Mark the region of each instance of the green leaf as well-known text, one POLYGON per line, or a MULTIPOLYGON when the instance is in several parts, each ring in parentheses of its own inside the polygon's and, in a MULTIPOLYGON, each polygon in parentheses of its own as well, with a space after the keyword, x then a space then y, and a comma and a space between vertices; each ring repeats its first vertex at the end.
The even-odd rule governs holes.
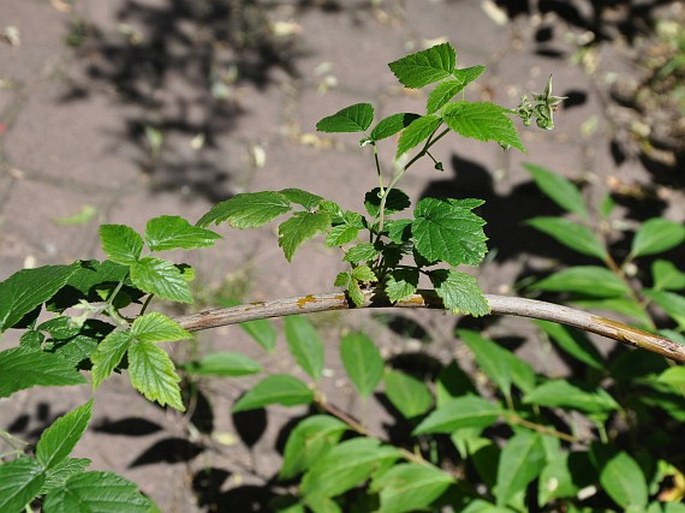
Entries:
POLYGON ((82 473, 92 462, 86 458, 67 458, 46 471, 46 479, 40 491, 41 496, 47 494, 55 490, 63 488, 67 479, 76 474, 82 473))
POLYGON ((378 281, 374 273, 369 266, 365 265, 361 265, 354 268, 351 273, 351 277, 355 280, 361 283, 373 283, 378 281))
POLYGON ((274 191, 264 191, 252 193, 240 193, 216 205, 197 221, 197 226, 205 227, 213 223, 219 224, 225 222, 235 228, 242 229, 259 227, 269 222, 277 217, 290 211, 291 203, 285 195, 274 191))
POLYGON ((52 298, 67 282, 70 278, 80 267, 79 263, 68 265, 45 266, 33 269, 26 269, 19 271, 0 283, 0 333, 15 325, 27 314, 31 312, 38 306, 52 298))
POLYGON ((664 260, 658 260, 653 263, 651 268, 653 283, 653 288, 657 290, 680 290, 685 288, 685 274, 676 267, 672 262, 664 260))
POLYGON ((309 211, 317 208, 324 202, 324 198, 321 197, 310 192, 295 188, 289 188, 278 191, 291 202, 302 206, 309 211))
POLYGON ((399 451, 394 447, 382 446, 378 440, 364 437, 350 440, 343 442, 329 450, 313 463, 302 479, 300 489, 305 496, 314 496, 324 498, 334 497, 343 493, 367 480, 373 472, 393 462, 400 457, 399 451))
POLYGON ((171 342, 189 339, 193 336, 175 321, 163 314, 158 312, 152 312, 136 318, 131 327, 131 333, 138 341, 149 342, 171 342))
POLYGON ((447 473, 435 467, 413 463, 402 463, 394 466, 388 471, 375 478, 371 485, 371 490, 380 494, 380 506, 377 513, 396 513, 413 512, 427 509, 430 504, 442 495, 450 485, 454 483, 454 478, 447 473))
POLYGON ((387 370, 384 376, 384 388, 386 396, 392 404, 405 418, 410 419, 423 414, 429 410, 433 403, 433 398, 428 388, 424 382, 402 372, 393 370, 387 370))
POLYGON ((674 222, 661 218, 653 218, 643 223, 638 230, 635 235, 632 242, 630 255, 634 258, 653 254, 662 253, 679 245, 685 241, 685 226, 681 223, 674 222))
POLYGON ((371 125, 374 115, 374 110, 371 104, 365 103, 358 103, 345 108, 328 117, 321 119, 316 125, 316 130, 324 132, 363 132, 371 125))
POLYGON ((114 331, 107 335, 90 357, 93 365, 92 370, 92 382, 93 388, 96 388, 110 376, 113 371, 119 364, 133 341, 133 335, 128 331, 114 331))
POLYGON ((278 232, 279 234, 279 246, 283 249, 286 259, 290 262, 296 249, 305 241, 313 237, 319 232, 324 232, 330 227, 331 221, 330 216, 326 213, 302 211, 294 213, 291 218, 280 224, 278 232))
POLYGON ((103 249, 109 260, 124 265, 129 266, 139 260, 143 248, 144 242, 142 238, 135 230, 128 226, 115 224, 107 224, 99 226, 99 234, 103 249))
POLYGON ((563 451, 558 451, 553 458, 547 457, 548 462, 540 474, 539 480, 538 497, 538 504, 542 506, 558 498, 571 497, 575 497, 580 488, 574 481, 574 477, 571 473, 569 459, 570 453, 563 451))
POLYGON ((261 347, 267 351, 272 351, 276 345, 277 332, 273 324, 266 319, 257 319, 257 320, 240 323, 240 327, 252 337, 261 347))
POLYGON ((644 474, 638 464, 626 453, 622 451, 617 453, 606 462, 602 467, 600 471, 599 480, 604 490, 617 504, 623 508, 627 508, 631 506, 635 506, 643 508, 647 505, 648 499, 648 491, 644 474))
POLYGON ((448 79, 437 85, 433 91, 429 94, 427 102, 427 113, 432 114, 438 111, 443 106, 448 103, 451 99, 464 89, 465 84, 458 80, 454 79, 448 79))
POLYGON ((92 408, 93 400, 63 415, 53 422, 41 435, 36 447, 36 459, 47 469, 52 468, 66 459, 82 436, 86 429, 91 417, 92 408))
POLYGON ((587 210, 581 193, 577 187, 564 177, 549 170, 541 166, 529 163, 524 163, 523 166, 532 176, 537 186, 541 189, 543 193, 563 209, 569 212, 575 213, 584 219, 588 219, 589 215, 587 210))
POLYGON ((389 116, 381 120, 371 132, 370 137, 373 141, 378 141, 392 136, 399 132, 411 124, 415 120, 422 116, 418 114, 410 113, 398 113, 389 116))
POLYGON ((481 74, 485 71, 485 67, 481 65, 477 65, 471 67, 459 69, 455 69, 453 72, 453 77, 463 84, 465 86, 479 78, 481 74))
POLYGON ((547 321, 535 321, 538 327, 542 329, 545 333, 553 339, 557 346, 565 352, 579 361, 595 369, 599 370, 604 368, 604 363, 603 358, 595 346, 583 332, 565 327, 559 324, 547 321))
POLYGON ((364 304, 364 294, 361 289, 358 281, 352 279, 348 285, 346 290, 349 297, 353 304, 357 307, 361 308, 364 304))
POLYGON ((411 239, 411 231, 412 219, 402 219, 394 220, 390 219, 385 222, 385 229, 387 230, 388 238, 393 242, 399 245, 401 245, 407 242, 411 239))
MULTIPOLYGON (((392 189, 386 194, 388 194, 385 205, 385 216, 390 215, 407 209, 412 203, 406 193, 399 189, 392 189)), ((367 212, 373 217, 377 217, 380 211, 381 195, 380 188, 376 187, 365 194, 364 203, 367 212)))
POLYGON ((523 399, 524 404, 534 404, 547 407, 559 407, 579 410, 590 414, 597 413, 606 413, 619 409, 619 405, 603 388, 592 388, 586 385, 574 384, 566 380, 558 380, 551 380, 544 383, 525 395, 523 399))
POLYGON ((290 479, 303 472, 319 459, 322 454, 337 443, 348 428, 344 422, 328 415, 313 415, 299 422, 289 436, 284 449, 282 466, 279 475, 282 479, 290 479))
POLYGON ((676 367, 671 367, 667 369, 659 375, 658 380, 659 382, 666 383, 678 390, 682 387, 685 387, 685 366, 678 366, 676 367))
POLYGON ((635 301, 632 297, 620 298, 616 297, 612 298, 590 298, 588 297, 583 299, 575 298, 571 301, 572 305, 585 310, 595 310, 612 312, 631 317, 641 324, 644 329, 648 329, 651 324, 651 320, 648 314, 643 309, 639 302, 635 301))
POLYGON ((36 386, 60 386, 77 385, 86 383, 85 378, 66 361, 55 355, 26 349, 19 347, 0 352, 0 397, 8 397, 14 392, 36 386))
POLYGON ((513 373, 511 353, 494 342, 481 336, 479 333, 468 330, 458 330, 457 334, 464 342, 474 354, 477 364, 483 371, 502 391, 507 396, 511 396, 511 386, 513 379, 513 373))
POLYGON ((535 283, 532 288, 539 290, 561 292, 570 292, 599 297, 623 297, 630 295, 630 290, 624 281, 619 278, 611 271, 605 268, 596 266, 574 266, 551 275, 535 283))
POLYGON ((193 298, 187 280, 177 266, 166 260, 153 257, 145 257, 130 266, 130 276, 134 285, 143 291, 154 294, 163 299, 186 303, 193 303, 193 298))
POLYGON ((341 360, 350 379, 360 394, 365 397, 370 395, 375 389, 383 377, 384 367, 384 361, 373 341, 364 334, 357 332, 352 332, 345 335, 342 339, 340 347, 340 352, 341 360))
POLYGON ((525 153, 525 148, 520 140, 514 124, 508 116, 507 109, 489 102, 473 102, 460 101, 447 104, 443 107, 442 114, 443 121, 453 130, 463 136, 482 141, 494 141, 505 147, 514 147, 525 153))
POLYGON ((453 270, 440 269, 430 272, 429 276, 438 296, 442 299, 445 307, 455 314, 465 314, 475 316, 487 315, 490 311, 490 307, 482 292, 475 278, 465 273, 453 270))
POLYGON ((446 401, 422 421, 412 433, 416 435, 438 433, 444 433, 448 434, 463 428, 486 428, 495 423, 502 411, 500 406, 480 397, 470 396, 465 396, 446 401))
POLYGON ((263 370, 261 364, 241 353, 235 352, 215 352, 207 355, 197 361, 193 361, 183 365, 182 367, 188 374, 199 376, 220 376, 235 377, 249 375, 261 372, 263 370))
POLYGON ((558 217, 536 217, 527 221, 527 223, 536 229, 550 236, 562 244, 584 255, 595 257, 603 261, 607 258, 607 253, 603 244, 590 229, 567 219, 558 217))
POLYGON ((32 499, 38 495, 45 480, 44 468, 36 460, 26 457, 22 457, 0 465, 0 511, 10 513, 20 512, 32 499))
POLYGON ((437 115, 429 114, 414 120, 408 127, 404 129, 399 138, 396 154, 396 158, 415 147, 425 140, 438 128, 442 121, 437 115))
POLYGON ((272 404, 279 404, 285 406, 292 406, 311 403, 314 399, 314 395, 311 389, 302 381, 292 376, 283 374, 273 374, 265 378, 250 389, 235 403, 232 409, 233 413, 261 408, 264 406, 272 404))
POLYGON ((170 216, 167 215, 154 218, 148 221, 145 232, 145 238, 148 245, 152 251, 157 251, 177 249, 190 249, 206 247, 211 247, 220 236, 214 232, 206 229, 191 225, 188 221, 178 216, 170 216))
POLYGON ((460 264, 477 265, 481 262, 487 252, 486 237, 483 231, 485 221, 471 211, 473 207, 457 200, 445 200, 433 198, 423 198, 417 205, 415 212, 415 219, 412 224, 412 232, 415 239, 416 250, 429 261, 443 261, 451 265, 456 266, 460 264))
POLYGON ((498 506, 506 506, 514 497, 518 493, 524 490, 541 472, 545 464, 545 450, 539 435, 528 432, 520 432, 512 437, 503 448, 500 456, 495 491, 498 506))
POLYGON ((320 379, 323 370, 324 362, 324 345, 317 331, 307 317, 301 316, 289 316, 284 319, 285 334, 289 350, 299 365, 312 379, 316 381, 320 379))
POLYGON ((77 474, 67 479, 63 488, 54 491, 47 495, 44 508, 45 513, 150 513, 150 501, 139 492, 135 484, 111 472, 92 471, 77 474))
POLYGON ((442 368, 439 373, 435 382, 435 391, 437 407, 441 408, 447 401, 469 395, 477 395, 478 393, 468 374, 461 368, 456 360, 452 360, 450 364, 442 368))
POLYGON ((403 268, 394 270, 389 274, 385 286, 385 292, 392 303, 400 301, 410 296, 416 292, 419 280, 419 273, 418 269, 412 268, 403 268))
POLYGON ((450 43, 444 43, 431 47, 431 48, 408 55, 396 61, 392 62, 388 65, 394 74, 403 85, 408 88, 419 88, 447 77, 453 72, 456 64, 456 52, 450 43))
POLYGON ((162 406, 167 404, 180 411, 185 410, 181 397, 179 383, 180 379, 175 370, 174 364, 166 352, 154 343, 138 341, 130 346, 128 353, 129 364, 128 368, 131 384, 149 400, 156 401, 162 406))
POLYGON ((672 318, 676 321, 681 329, 685 329, 685 296, 680 295, 672 292, 664 291, 658 291, 646 289, 642 291, 644 295, 652 300, 658 305, 672 318))
POLYGON ((73 321, 71 317, 65 316, 56 316, 40 324, 36 328, 37 331, 43 331, 48 333, 52 339, 59 341, 66 340, 75 336, 80 332, 81 327, 78 323, 73 321))
POLYGON ((362 243, 350 248, 345 254, 343 260, 355 264, 357 263, 370 261, 376 258, 380 254, 379 250, 375 248, 373 244, 369 243, 362 243))

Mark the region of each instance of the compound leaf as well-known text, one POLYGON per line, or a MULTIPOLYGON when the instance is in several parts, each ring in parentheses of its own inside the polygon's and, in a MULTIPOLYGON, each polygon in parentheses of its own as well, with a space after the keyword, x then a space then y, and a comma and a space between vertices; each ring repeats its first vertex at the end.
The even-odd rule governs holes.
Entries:
POLYGON ((433 403, 433 398, 428 388, 424 382, 402 372, 394 370, 387 370, 384 376, 384 386, 385 394, 393 405, 405 418, 409 419, 423 414, 429 410, 433 403))
POLYGON ((608 256, 604 246, 590 229, 567 219, 559 217, 536 217, 527 221, 527 223, 536 229, 550 236, 562 244, 584 255, 595 257, 603 261, 608 256))
POLYGON ((430 272, 429 276, 438 296, 442 299, 445 307, 455 314, 465 314, 475 316, 487 315, 490 311, 490 307, 482 292, 475 278, 465 273, 453 270, 440 269, 430 272))
POLYGON ((291 208, 291 202, 284 194, 274 191, 264 191, 252 193, 240 193, 228 199, 217 204, 198 221, 196 226, 205 227, 213 223, 219 224, 225 222, 235 228, 242 229, 259 227, 269 222, 279 216, 288 212, 291 208))
POLYGON ((489 102, 474 102, 458 101, 443 106, 442 117, 445 123, 453 130, 463 136, 483 141, 494 141, 505 147, 514 147, 525 153, 525 148, 520 140, 514 124, 508 116, 507 109, 489 102))
POLYGON ((93 462, 86 458, 67 458, 46 471, 46 478, 40 492, 41 495, 47 494, 64 486, 65 481, 73 475, 83 472, 93 462))
POLYGON ((292 376, 283 374, 274 374, 267 377, 255 385, 242 396, 234 405, 232 409, 233 413, 255 409, 271 404, 279 404, 285 406, 292 406, 311 403, 314 398, 312 390, 302 381, 292 376))
POLYGON ((254 374, 262 371, 262 366, 256 361, 241 353, 235 352, 215 352, 207 355, 199 360, 190 362, 182 366, 183 370, 192 375, 201 376, 219 376, 236 377, 254 374))
POLYGON ((393 270, 388 277, 385 286, 385 292, 392 303, 400 301, 410 296, 416 292, 419 280, 419 270, 415 268, 403 268, 393 270))
POLYGON ((285 335, 290 352, 300 366, 312 379, 316 380, 320 379, 323 370, 324 362, 324 345, 318 333, 308 318, 301 316, 289 316, 284 319, 285 335))
POLYGON ((383 376, 384 366, 384 361, 373 341, 364 334, 357 332, 353 332, 345 335, 342 339, 340 347, 340 354, 342 362, 349 377, 355 387, 362 396, 369 396, 375 389, 380 382, 383 376))
POLYGON ((100 225, 99 234, 104 252, 111 261, 124 265, 130 265, 136 262, 140 257, 144 244, 142 237, 133 229, 127 225, 111 224, 100 225))
POLYGON ((38 351, 27 350, 22 347, 18 347, 0 352, 0 397, 8 397, 14 392, 35 386, 60 386, 77 385, 86 383, 85 378, 67 362, 58 356, 38 351))
POLYGON ((427 102, 427 113, 432 114, 438 111, 440 108, 446 104, 455 96, 465 88, 465 84, 456 79, 448 79, 437 85, 433 91, 429 94, 427 102))
MULTIPOLYGON (((389 215, 407 209, 411 204, 409 197, 402 190, 393 188, 387 194, 385 206, 385 215, 389 215)), ((377 217, 380 211, 381 195, 380 188, 376 187, 365 194, 364 205, 368 213, 373 217, 377 217)))
POLYGON ((175 321, 163 314, 158 312, 152 312, 138 317, 134 321, 131 327, 131 333, 138 341, 149 342, 171 342, 189 339, 192 335, 184 329, 175 321))
POLYGON ((131 265, 130 272, 131 280, 136 287, 146 292, 154 294, 161 298, 186 303, 193 303, 193 298, 186 278, 179 268, 172 263, 163 259, 152 257, 145 257, 131 265))
POLYGON ((450 433, 463 428, 487 428, 496 422, 502 410, 500 406, 480 397, 470 396, 465 396, 448 400, 425 418, 414 430, 414 434, 450 433))
POLYGON ((21 511, 32 499, 38 495, 45 480, 45 474, 44 469, 41 464, 32 458, 25 457, 21 457, 12 461, 0 465, 0 511, 13 513, 21 511))
POLYGON ((456 64, 456 52, 450 43, 442 43, 431 48, 408 55, 396 61, 389 63, 389 67, 401 83, 408 88, 419 88, 447 77, 453 72, 456 64))
POLYGON ((361 243, 350 248, 345 254, 343 260, 355 264, 372 260, 378 256, 380 252, 372 243, 361 243))
POLYGON ((86 429, 91 417, 92 407, 92 400, 85 404, 67 413, 56 420, 41 435, 36 447, 36 459, 47 469, 51 468, 65 460, 82 436, 86 429))
POLYGON ((371 485, 371 490, 380 493, 380 506, 377 513, 402 513, 426 510, 434 500, 441 496, 454 481, 454 478, 447 473, 435 467, 413 463, 402 463, 394 466, 389 470, 374 479, 371 485))
POLYGON ((392 136, 399 132, 411 124, 415 120, 421 117, 419 114, 411 113, 398 113, 389 116, 380 121, 371 132, 370 137, 373 141, 378 141, 392 136))
POLYGON ((283 250, 287 260, 291 261, 295 250, 305 241, 313 237, 319 232, 326 231, 330 226, 331 222, 329 214, 318 212, 301 211, 294 214, 291 218, 279 225, 279 245, 283 250))
POLYGON ((192 249, 213 246, 216 240, 221 236, 212 231, 192 225, 186 220, 179 216, 172 216, 164 215, 152 219, 147 222, 145 233, 145 238, 149 247, 153 251, 157 251, 177 249, 192 249))
POLYGON ((654 218, 648 220, 642 224, 636 233, 633 239, 631 249, 631 257, 637 257, 660 253, 671 249, 685 241, 685 226, 681 223, 674 222, 660 218, 654 218))
POLYGON ((132 386, 151 401, 156 401, 163 406, 167 404, 180 411, 185 410, 181 397, 179 383, 180 379, 175 370, 174 363, 163 349, 151 342, 138 341, 130 346, 128 352, 129 365, 128 369, 132 386))
POLYGON ((128 331, 114 331, 107 335, 97 347, 90 357, 93 365, 92 370, 92 382, 93 388, 97 388, 105 380, 110 376, 113 371, 119 364, 133 341, 133 335, 128 331))
POLYGON ((443 261, 455 266, 460 264, 477 265, 481 262, 488 250, 485 242, 487 238, 483 230, 486 221, 470 211, 474 208, 471 204, 456 200, 447 200, 432 198, 423 198, 417 205, 415 212, 415 219, 412 224, 412 233, 415 239, 416 250, 429 261, 443 261))
POLYGON ((365 103, 358 103, 345 108, 335 113, 320 120, 316 125, 316 130, 324 132, 363 132, 369 127, 373 120, 374 110, 371 104, 365 103))
POLYGON ((300 205, 309 211, 317 208, 325 201, 322 197, 304 190, 296 188, 289 188, 278 191, 292 203, 300 205))
POLYGON ((429 114, 416 119, 404 129, 399 139, 397 149, 396 158, 415 147, 428 138, 438 127, 442 121, 439 117, 433 114, 429 114))

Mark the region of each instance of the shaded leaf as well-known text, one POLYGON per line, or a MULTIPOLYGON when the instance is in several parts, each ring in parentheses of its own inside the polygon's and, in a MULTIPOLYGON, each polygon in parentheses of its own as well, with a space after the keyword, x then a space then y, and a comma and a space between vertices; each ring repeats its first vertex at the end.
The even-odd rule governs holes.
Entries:
POLYGON ((114 224, 106 224, 99 227, 99 234, 103 249, 109 260, 120 264, 129 266, 137 261, 140 257, 143 248, 144 242, 141 236, 129 226, 114 224))
POLYGON ((685 241, 685 226, 681 223, 674 222, 661 218, 654 218, 648 220, 642 224, 634 236, 631 247, 631 257, 638 257, 660 253, 676 247, 685 241))
POLYGON ((429 277, 438 295, 443 301, 444 306, 454 314, 466 314, 474 316, 481 316, 490 313, 490 307, 474 277, 462 272, 453 270, 440 269, 430 272, 429 277))
POLYGON ((232 409, 233 413, 255 409, 271 404, 280 404, 284 406, 293 406, 303 404, 308 404, 313 401, 314 395, 311 389, 302 381, 292 376, 283 374, 275 374, 268 376, 248 390, 234 405, 232 409))
POLYGON ((495 423, 502 411, 500 406, 480 397, 470 396, 464 396, 446 401, 422 421, 413 432, 415 435, 437 433, 444 433, 448 434, 463 428, 486 428, 495 423))
POLYGON ((538 326, 548 335, 553 339, 556 344, 565 352, 578 360, 595 369, 603 369, 604 365, 603 358, 595 346, 583 332, 571 329, 556 323, 545 321, 535 321, 538 326))
POLYGON ((258 319, 258 320, 243 322, 239 326, 246 332, 263 348, 267 351, 272 351, 276 345, 277 333, 273 324, 266 319, 258 319))
POLYGON ((284 319, 285 334, 289 350, 299 365, 312 379, 316 380, 320 379, 323 370, 324 362, 324 345, 317 331, 307 317, 301 316, 289 316, 284 319))
POLYGON ((644 295, 649 298, 662 308, 668 315, 676 321, 681 329, 685 329, 685 296, 680 295, 672 292, 664 291, 658 291, 646 289, 642 291, 644 295))
POLYGON ((399 132, 411 124, 415 120, 422 116, 418 114, 410 113, 398 113, 389 116, 381 120, 371 132, 370 137, 373 141, 378 141, 392 136, 399 132))
POLYGON ((453 477, 436 467, 414 463, 402 463, 394 466, 389 470, 374 479, 371 485, 371 490, 380 494, 380 506, 377 513, 397 513, 412 512, 426 509, 431 503, 441 496, 454 481, 453 477))
POLYGON ((386 395, 395 408, 406 418, 410 419, 419 415, 423 414, 429 410, 433 403, 433 398, 428 388, 425 383, 407 374, 393 370, 387 370, 384 376, 384 389, 386 395))
MULTIPOLYGON (((399 189, 391 189, 387 194, 385 206, 385 215, 389 215, 406 209, 412 204, 406 193, 399 189)), ((365 194, 364 201, 364 205, 367 211, 371 216, 375 217, 379 216, 381 199, 380 192, 380 188, 376 187, 365 194)))
POLYGON ((651 270, 652 272, 653 288, 657 290, 680 290, 685 288, 685 274, 676 267, 672 262, 664 260, 657 260, 652 265, 651 270))
POLYGON ((550 236, 562 244, 584 255, 595 257, 603 261, 607 256, 606 250, 603 244, 590 229, 567 219, 558 217, 537 217, 527 221, 527 223, 536 229, 550 236))
POLYGON ((36 447, 36 459, 47 469, 52 468, 66 459, 82 436, 90 422, 93 400, 63 415, 53 422, 41 435, 36 447))
POLYGON ((396 302, 404 299, 415 293, 417 289, 419 280, 419 273, 418 269, 412 268, 402 268, 393 270, 389 275, 385 284, 385 292, 391 302, 396 302))
POLYGON ((106 336, 91 355, 90 358, 93 364, 92 371, 92 384, 95 389, 105 380, 110 376, 114 369, 118 366, 133 340, 132 334, 128 331, 114 331, 106 336))
POLYGON ((181 397, 179 383, 180 379, 175 370, 175 366, 166 352, 154 343, 138 341, 130 346, 128 352, 129 364, 128 368, 131 384, 149 400, 156 401, 162 406, 167 404, 180 411, 185 410, 181 397))
POLYGON ((153 257, 145 257, 131 265, 130 272, 131 279, 135 286, 146 292, 154 294, 163 299, 187 303, 193 303, 193 298, 187 280, 179 268, 172 263, 166 260, 153 257))
POLYGON ((396 154, 396 158, 415 147, 425 140, 438 128, 442 121, 437 115, 429 114, 414 120, 401 134, 399 139, 396 154))
POLYGON ((197 226, 205 227, 213 223, 219 224, 225 222, 235 228, 242 229, 258 227, 267 223, 279 216, 288 212, 291 208, 291 203, 285 195, 275 191, 264 191, 252 193, 240 193, 228 199, 217 204, 198 220, 197 226))
POLYGON ((599 476, 599 480, 606 493, 621 507, 626 508, 633 506, 644 508, 647 504, 649 495, 646 481, 641 468, 626 452, 621 451, 617 453, 602 465, 599 476))
POLYGON ((317 212, 301 211, 303 212, 297 212, 289 219, 279 225, 279 246, 283 249, 286 260, 291 261, 295 251, 303 242, 313 237, 319 232, 325 232, 330 226, 331 220, 328 214, 317 212))
POLYGON ((206 247, 211 247, 220 236, 214 232, 206 229, 191 225, 188 221, 179 216, 171 216, 165 215, 150 219, 147 223, 145 233, 145 238, 149 248, 153 251, 157 251, 177 249, 190 249, 206 247))
POLYGON ((508 116, 508 110, 489 102, 471 102, 459 101, 444 105, 442 113, 442 119, 450 128, 464 137, 472 138, 482 141, 494 141, 505 147, 514 147, 525 153, 525 148, 520 140, 514 124, 508 116))
POLYGON ((328 117, 321 119, 316 125, 316 130, 324 132, 360 132, 364 131, 369 127, 373 120, 374 110, 371 104, 365 103, 358 103, 345 108, 328 117))
POLYGON ((529 163, 524 163, 523 166, 532 176, 537 186, 541 189, 543 193, 558 205, 565 210, 577 214, 584 219, 588 219, 589 217, 582 195, 578 188, 572 183, 564 177, 541 166, 529 163))
POLYGON ((621 297, 630 295, 630 290, 627 284, 608 269, 596 266, 575 266, 555 273, 535 283, 532 287, 539 290, 561 292, 570 292, 599 297, 621 297))
POLYGON ((374 342, 365 335, 358 332, 353 332, 345 335, 342 339, 340 347, 340 354, 341 360, 350 379, 361 396, 369 396, 375 389, 382 379, 384 370, 384 361, 374 342))
POLYGON ((576 409, 588 413, 606 413, 619 409, 619 405, 603 388, 594 388, 573 384, 566 380, 549 380, 523 396, 524 404, 535 404, 540 406, 576 409))
POLYGON ((453 72, 456 64, 456 52, 450 43, 444 43, 432 47, 428 49, 411 54, 388 64, 389 67, 401 83, 408 88, 419 88, 447 77, 453 72))
POLYGON ((516 494, 522 491, 539 475, 545 464, 545 451, 539 435, 528 432, 520 432, 512 437, 503 448, 500 456, 495 491, 498 506, 506 506, 516 494))
POLYGON ((254 374, 262 371, 262 366, 254 360, 241 353, 235 352, 215 352, 207 355, 199 360, 190 362, 182 366, 183 370, 192 375, 203 376, 225 376, 236 377, 254 374))

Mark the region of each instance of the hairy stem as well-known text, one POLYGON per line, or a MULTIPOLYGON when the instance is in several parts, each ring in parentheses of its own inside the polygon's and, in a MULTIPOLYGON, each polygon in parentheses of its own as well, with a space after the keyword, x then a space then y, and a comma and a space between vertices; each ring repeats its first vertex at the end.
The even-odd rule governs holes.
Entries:
MULTIPOLYGON (((638 347, 661 355, 680 363, 685 363, 685 347, 659 335, 635 328, 620 322, 602 316, 560 305, 536 300, 498 295, 485 294, 491 309, 491 314, 519 316, 556 322, 577 328, 615 340, 632 347, 638 347)), ((258 319, 335 310, 352 309, 356 308, 343 292, 333 292, 281 299, 265 302, 260 301, 228 308, 221 308, 178 317, 174 319, 184 328, 190 331, 196 331, 258 319)), ((433 290, 420 290, 415 294, 393 305, 387 298, 375 296, 374 291, 364 291, 364 299, 363 308, 420 308, 445 309, 442 301, 433 290)))

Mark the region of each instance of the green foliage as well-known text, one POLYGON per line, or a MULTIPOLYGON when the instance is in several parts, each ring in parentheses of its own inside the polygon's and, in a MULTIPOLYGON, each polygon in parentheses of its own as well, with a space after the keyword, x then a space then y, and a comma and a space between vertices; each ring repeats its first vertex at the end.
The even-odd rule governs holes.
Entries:
POLYGON ((340 358, 350 379, 361 396, 368 396, 373 392, 383 378, 384 362, 376 346, 371 339, 361 333, 349 333, 342 338, 340 346, 340 358))
POLYGON ((292 376, 284 374, 273 374, 263 379, 255 385, 235 403, 232 409, 233 413, 256 409, 272 404, 279 404, 285 406, 292 406, 311 403, 314 398, 312 390, 302 381, 292 376))

